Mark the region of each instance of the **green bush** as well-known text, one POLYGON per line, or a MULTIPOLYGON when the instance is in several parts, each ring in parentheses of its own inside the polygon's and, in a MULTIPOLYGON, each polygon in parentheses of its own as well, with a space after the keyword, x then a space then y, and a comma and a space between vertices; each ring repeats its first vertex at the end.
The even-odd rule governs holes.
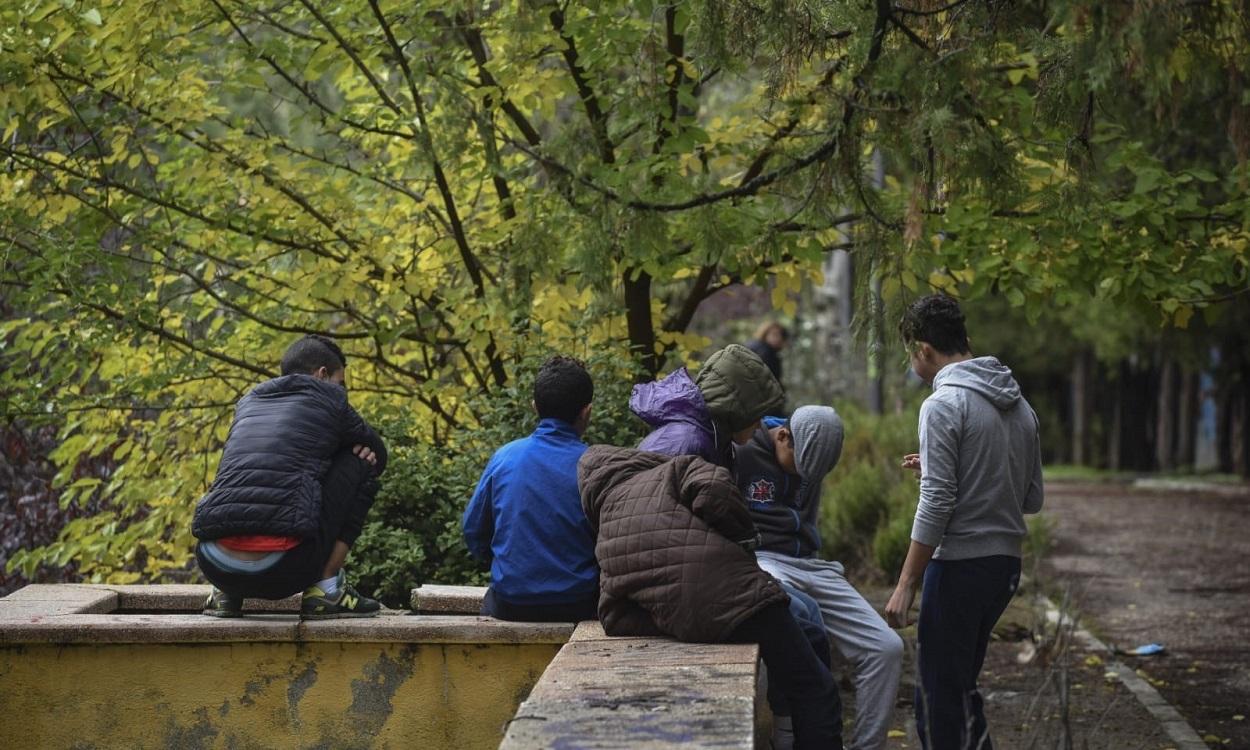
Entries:
MULTIPOLYGON (((490 456, 501 445, 529 434, 538 422, 531 405, 533 377, 545 356, 537 353, 518 367, 514 381, 474 406, 479 415, 478 426, 449 436, 443 444, 431 445, 426 438, 415 438, 426 426, 414 424, 404 415, 395 415, 377 424, 390 448, 390 460, 380 491, 363 532, 349 557, 349 572, 364 591, 380 597, 389 607, 407 607, 412 587, 425 583, 456 585, 484 585, 490 581, 487 567, 472 558, 464 542, 459 521, 490 456)), ((627 409, 631 378, 621 376, 619 362, 607 359, 587 361, 596 389, 591 425, 585 437, 587 442, 632 445, 640 439, 644 425, 627 409)))
POLYGON ((916 433, 918 406, 894 414, 872 415, 859 408, 838 409, 845 423, 846 433, 842 456, 838 466, 827 479, 822 496, 821 531, 824 555, 843 563, 859 579, 887 579, 897 574, 907 550, 919 487, 911 474, 898 466, 903 455, 917 450, 918 440, 916 433))

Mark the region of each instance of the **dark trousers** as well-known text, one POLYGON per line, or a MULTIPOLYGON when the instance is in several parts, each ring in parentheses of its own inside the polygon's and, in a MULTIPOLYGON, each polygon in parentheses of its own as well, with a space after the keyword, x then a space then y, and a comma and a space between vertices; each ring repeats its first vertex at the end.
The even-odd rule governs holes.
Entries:
MULTIPOLYGON (((831 671, 831 646, 819 607, 816 601, 801 591, 782 582, 782 587, 790 597, 789 611, 824 666, 831 671)), ((768 702, 775 716, 791 716, 790 704, 784 693, 776 688, 770 672, 768 683, 768 702)))
POLYGON ((929 563, 924 576, 917 633, 920 682, 916 687, 915 710, 918 734, 926 750, 992 750, 981 697, 977 689, 977 678, 982 668, 991 631, 1018 588, 1021 566, 1020 558, 1008 556, 992 556, 950 561, 934 560, 929 563))
POLYGON ((502 620, 518 622, 579 622, 585 620, 597 620, 598 591, 596 591, 577 601, 571 603, 518 605, 502 599, 490 587, 484 598, 480 614, 502 620))
POLYGON ((841 704, 834 678, 826 665, 829 659, 827 647, 823 659, 815 651, 786 604, 777 603, 761 610, 738 626, 729 638, 731 642, 759 644, 761 656, 768 671, 771 690, 779 690, 791 708, 796 750, 838 750, 842 749, 841 730, 841 704))
POLYGON ((198 564, 205 577, 217 588, 231 595, 265 599, 281 599, 304 590, 322 578, 322 573, 337 540, 352 545, 361 532, 365 519, 379 488, 372 467, 349 451, 344 451, 336 456, 322 484, 322 501, 320 522, 316 534, 286 552, 276 564, 261 573, 252 574, 231 572, 220 569, 204 556, 197 544, 196 555, 198 564))

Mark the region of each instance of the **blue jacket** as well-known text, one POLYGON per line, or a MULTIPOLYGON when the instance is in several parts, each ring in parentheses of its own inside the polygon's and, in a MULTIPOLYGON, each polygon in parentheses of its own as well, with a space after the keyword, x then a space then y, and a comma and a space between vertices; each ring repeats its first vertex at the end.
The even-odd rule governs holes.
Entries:
POLYGON ((594 552, 595 536, 583 511, 577 480, 577 463, 587 448, 569 423, 551 418, 541 420, 533 434, 498 448, 487 465, 463 517, 462 526, 468 548, 475 557, 491 562, 492 586, 496 596, 514 605, 534 605, 572 603, 598 592, 599 571, 594 552))

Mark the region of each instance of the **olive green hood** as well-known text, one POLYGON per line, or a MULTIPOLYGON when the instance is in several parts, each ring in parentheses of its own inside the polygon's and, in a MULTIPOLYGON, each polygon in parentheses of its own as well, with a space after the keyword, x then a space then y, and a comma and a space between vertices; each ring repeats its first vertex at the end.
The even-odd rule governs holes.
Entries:
POLYGON ((731 432, 737 432, 748 427, 767 414, 780 414, 784 408, 784 394, 781 387, 762 360, 746 347, 734 344, 715 352, 698 372, 695 382, 702 394, 707 408, 717 425, 731 432))

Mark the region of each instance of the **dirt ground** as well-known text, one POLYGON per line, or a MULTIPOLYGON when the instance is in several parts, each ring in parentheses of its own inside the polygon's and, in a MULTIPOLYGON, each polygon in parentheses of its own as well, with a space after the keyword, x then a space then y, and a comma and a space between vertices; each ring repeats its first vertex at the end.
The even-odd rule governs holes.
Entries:
MULTIPOLYGON (((1206 492, 1139 489, 1123 483, 1053 483, 1048 485, 1045 511, 1052 539, 1051 553, 1027 583, 1031 591, 1043 590, 1059 603, 1067 596, 1080 624, 1113 648, 1128 649, 1151 643, 1163 644, 1166 653, 1152 657, 1115 657, 1150 681, 1211 747, 1250 750, 1250 522, 1250 487, 1206 492)), ((995 632, 980 685, 995 747, 1004 750, 1036 750, 1070 747, 1080 750, 1162 750, 1175 746, 1160 726, 1121 683, 1109 675, 1104 658, 1075 644, 1066 649, 1027 595, 1015 600, 995 632), (1066 711, 1060 695, 1067 686, 1066 711), (1065 734, 1073 744, 1060 743, 1065 734)), ((913 666, 907 665, 890 742, 891 749, 918 749, 912 718, 913 666)), ((880 609, 889 590, 874 587, 863 593, 880 609)), ((842 681, 848 720, 855 697, 848 681, 842 681)), ((914 643, 914 632, 904 631, 905 642, 914 643)))
MULTIPOLYGON (((1051 750, 1068 746, 1077 750, 1162 750, 1173 746, 1164 732, 1119 680, 1108 677, 1104 662, 1077 647, 1063 648, 1053 637, 1055 628, 1043 626, 1044 615, 1027 593, 1017 599, 1002 618, 989 649, 980 683, 994 748, 1001 750, 1051 750), (1072 745, 1059 744, 1063 736, 1071 737, 1072 745), (1066 711, 1060 696, 1066 686, 1066 711), (1035 644, 1033 633, 1043 636, 1035 644)), ((907 662, 888 746, 892 750, 915 750, 920 747, 914 728, 913 712, 914 670, 914 628, 901 631, 908 645, 907 662)), ((854 696, 849 683, 844 680, 841 692, 846 706, 844 737, 850 743, 854 696)), ((871 602, 883 608, 889 591, 876 589, 866 592, 871 602)))
POLYGON ((1042 572, 1056 590, 1068 585, 1087 628, 1109 645, 1126 649, 1157 642, 1167 647, 1166 655, 1146 658, 1123 657, 1124 663, 1140 670, 1210 746, 1250 749, 1250 534, 1250 489, 1221 488, 1218 492, 1184 492, 1136 489, 1122 484, 1049 484, 1044 513, 1051 523, 1054 545, 1042 572))

